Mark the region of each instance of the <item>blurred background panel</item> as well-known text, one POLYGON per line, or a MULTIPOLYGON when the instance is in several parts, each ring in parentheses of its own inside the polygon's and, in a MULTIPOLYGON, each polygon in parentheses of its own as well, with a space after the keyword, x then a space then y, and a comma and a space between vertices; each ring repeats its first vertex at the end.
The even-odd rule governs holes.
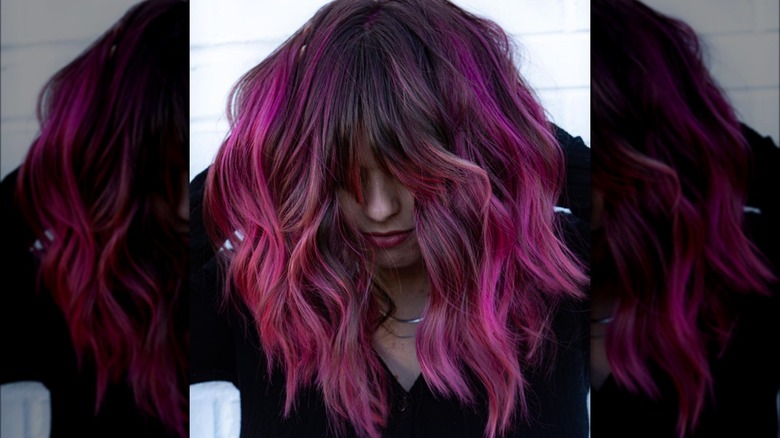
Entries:
MULTIPOLYGON (((46 0, 3 0, 0 5, 0 178, 3 178, 21 164, 38 131, 36 108, 39 93, 46 82, 60 69, 70 62, 100 36, 132 6, 141 0, 72 0, 65 2, 46 0)), ((0 436, 7 437, 44 438, 50 435, 50 397, 47 388, 38 382, 17 382, 1 385, 0 436)))

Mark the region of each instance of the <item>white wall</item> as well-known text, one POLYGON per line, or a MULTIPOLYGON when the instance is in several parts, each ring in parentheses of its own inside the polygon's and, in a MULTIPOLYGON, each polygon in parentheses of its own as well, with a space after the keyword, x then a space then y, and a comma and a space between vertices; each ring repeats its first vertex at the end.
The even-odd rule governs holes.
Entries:
MULTIPOLYGON (((191 136, 190 178, 194 177, 210 164, 227 130, 226 111, 228 91, 241 75, 257 64, 311 17, 327 1, 319 0, 303 0, 293 3, 280 0, 198 0, 191 3, 191 136)), ((588 144, 590 140, 590 23, 590 0, 454 0, 460 6, 497 21, 522 47, 520 70, 537 92, 552 120, 574 135, 580 135, 588 144)))
POLYGON ((780 139, 780 13, 778 0, 642 0, 645 4, 661 12, 687 22, 702 38, 708 53, 707 60, 712 73, 735 107, 741 120, 762 134, 771 136, 777 145, 780 139))

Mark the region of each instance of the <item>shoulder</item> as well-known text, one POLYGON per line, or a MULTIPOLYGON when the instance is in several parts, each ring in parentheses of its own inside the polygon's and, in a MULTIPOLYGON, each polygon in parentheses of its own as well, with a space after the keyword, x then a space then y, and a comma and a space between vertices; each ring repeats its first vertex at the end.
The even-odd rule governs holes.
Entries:
POLYGON ((52 382, 65 380, 76 375, 76 364, 71 345, 68 328, 60 310, 49 293, 39 287, 38 260, 31 250, 35 240, 34 233, 21 213, 16 198, 19 170, 17 169, 2 179, 0 191, 4 223, 3 232, 3 292, 0 301, 0 348, 6 359, 0 372, 0 381, 5 382, 21 380, 38 380, 49 386, 52 382), (46 366, 57 362, 58 368, 46 366))
POLYGON ((590 148, 584 142, 580 136, 573 136, 557 125, 552 125, 557 142, 561 147, 566 158, 566 162, 567 170, 572 169, 586 169, 589 173, 590 165, 590 148))
POLYGON ((556 205, 560 209, 557 215, 561 226, 562 237, 568 248, 572 250, 582 263, 587 264, 589 260, 590 240, 591 191, 590 180, 590 148, 584 143, 580 137, 574 137, 558 126, 553 124, 556 138, 565 155, 565 182, 556 205))
POLYGON ((16 241, 20 236, 20 231, 28 240, 32 234, 23 218, 16 200, 16 192, 18 184, 19 174, 18 168, 5 176, 0 184, 0 202, 5 216, 8 220, 5 227, 9 237, 14 238, 16 241))
POLYGON ((9 198, 9 194, 12 195, 14 190, 16 186, 16 182, 18 178, 19 168, 17 168, 4 177, 0 185, 2 196, 3 205, 5 206, 6 202, 9 198))
POLYGON ((774 267, 776 276, 780 276, 780 247, 777 243, 780 239, 780 231, 777 226, 780 221, 780 202, 777 196, 777 189, 780 185, 780 150, 770 136, 763 136, 751 128, 743 124, 742 133, 750 148, 751 154, 751 169, 749 177, 748 192, 745 208, 745 222, 746 232, 749 237, 774 267))
POLYGON ((190 207, 190 253, 191 273, 199 270, 214 257, 214 252, 206 232, 205 227, 203 213, 203 201, 205 185, 209 169, 209 167, 191 180, 189 189, 190 207))
POLYGON ((13 264, 22 262, 20 260, 32 259, 30 249, 35 241, 35 236, 27 221, 22 214, 16 197, 19 175, 19 169, 16 169, 5 177, 2 181, 0 189, 0 202, 4 216, 4 221, 3 240, 4 246, 3 253, 9 256, 6 260, 8 260, 13 264))
POLYGON ((778 203, 775 194, 776 187, 780 186, 780 174, 778 170, 780 166, 780 150, 770 136, 763 136, 751 128, 743 124, 742 133, 749 146, 752 155, 749 196, 748 203, 757 207, 769 208, 776 212, 778 203))
POLYGON ((557 140, 564 154, 565 162, 565 182, 560 196, 557 203, 559 207, 565 208, 582 221, 588 222, 590 218, 591 205, 590 164, 590 149, 583 141, 581 137, 575 137, 556 125, 552 125, 557 140))
POLYGON ((210 168, 209 166, 201 172, 192 179, 190 183, 190 200, 191 204, 196 201, 200 204, 202 200, 206 182, 210 168))

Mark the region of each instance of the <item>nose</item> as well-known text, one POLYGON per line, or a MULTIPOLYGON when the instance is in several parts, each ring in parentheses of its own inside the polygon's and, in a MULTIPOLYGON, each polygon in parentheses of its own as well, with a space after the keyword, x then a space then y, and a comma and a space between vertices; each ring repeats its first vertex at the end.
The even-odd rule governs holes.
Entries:
POLYGON ((399 196, 398 183, 392 178, 379 171, 375 171, 369 172, 364 189, 364 203, 363 207, 364 213, 368 218, 375 222, 384 222, 390 219, 398 213, 401 207, 399 196))

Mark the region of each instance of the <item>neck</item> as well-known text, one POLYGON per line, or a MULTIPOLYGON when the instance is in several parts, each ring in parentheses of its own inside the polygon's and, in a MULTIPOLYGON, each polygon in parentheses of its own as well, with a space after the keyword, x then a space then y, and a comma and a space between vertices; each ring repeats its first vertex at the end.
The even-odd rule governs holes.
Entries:
POLYGON ((393 302, 396 309, 393 315, 397 318, 404 319, 409 319, 418 318, 421 314, 428 300, 430 288, 427 271, 422 263, 408 267, 389 269, 381 269, 377 274, 377 279, 380 286, 388 295, 393 302))

